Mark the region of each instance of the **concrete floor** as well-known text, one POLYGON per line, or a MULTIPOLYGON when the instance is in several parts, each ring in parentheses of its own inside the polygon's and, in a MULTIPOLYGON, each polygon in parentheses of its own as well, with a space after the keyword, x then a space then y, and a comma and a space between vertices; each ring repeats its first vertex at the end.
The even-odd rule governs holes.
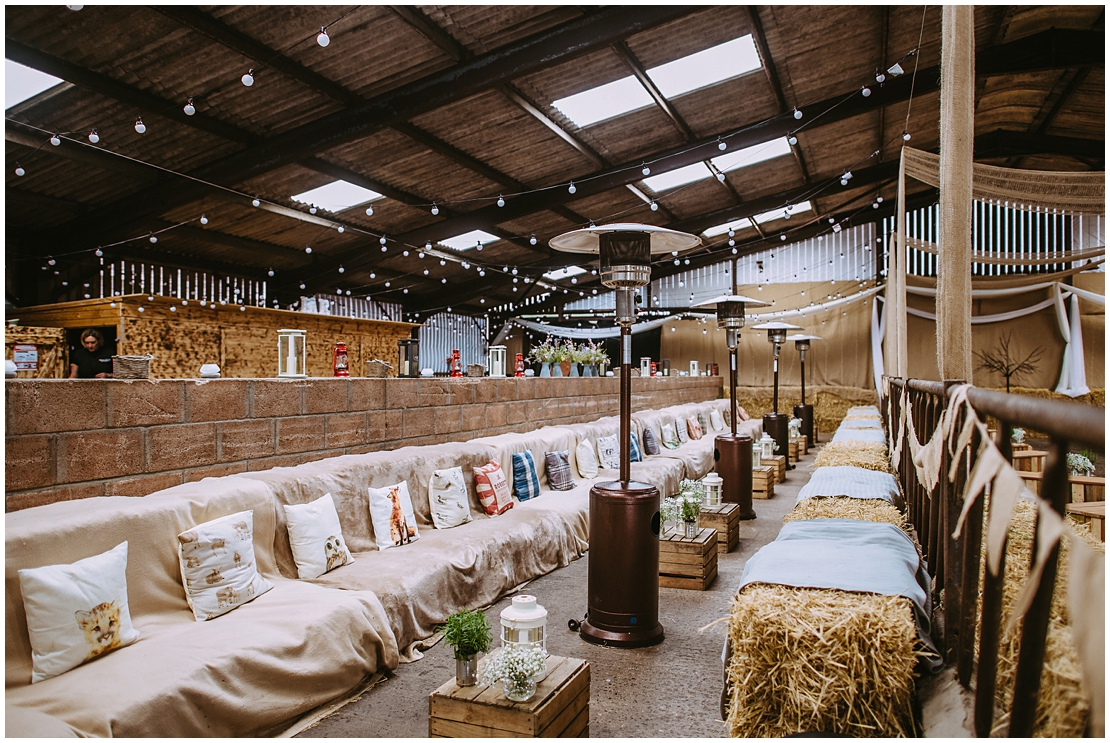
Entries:
MULTIPOLYGON (((721 653, 727 628, 724 622, 700 633, 700 628, 728 615, 730 602, 749 556, 776 537, 782 525, 782 516, 792 509, 799 489, 809 478, 809 469, 817 449, 813 449, 788 474, 786 482, 776 485, 774 499, 753 501, 757 519, 741 522, 740 546, 718 558, 718 576, 707 591, 660 588, 660 621, 667 635, 662 645, 640 649, 612 649, 588 644, 566 627, 569 619, 581 619, 585 612, 588 554, 566 567, 532 581, 524 591, 535 595, 548 612, 548 650, 551 654, 585 659, 591 664, 590 729, 591 737, 725 737, 725 725, 719 718, 719 700, 722 684, 721 653)), ((296 737, 425 737, 428 733, 428 694, 453 677, 455 668, 451 649, 441 642, 415 663, 401 665, 381 683, 296 737)), ((508 596, 485 611, 496 636, 500 613, 512 600, 508 596)))

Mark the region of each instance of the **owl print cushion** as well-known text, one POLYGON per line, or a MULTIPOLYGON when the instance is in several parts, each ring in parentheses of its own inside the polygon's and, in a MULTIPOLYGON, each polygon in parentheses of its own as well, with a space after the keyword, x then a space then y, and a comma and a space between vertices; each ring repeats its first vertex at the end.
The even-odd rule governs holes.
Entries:
POLYGON ((32 684, 52 678, 80 665, 138 640, 141 634, 133 628, 129 612, 126 579, 128 543, 124 542, 109 551, 68 564, 18 570, 18 574, 32 652, 32 684))
POLYGON ((298 571, 298 578, 306 580, 316 578, 336 568, 352 563, 353 559, 345 542, 332 496, 329 492, 312 503, 283 506, 286 518, 290 544, 298 571))
POLYGON ((416 520, 412 506, 407 482, 402 482, 382 488, 368 488, 369 496, 369 507, 376 544, 381 550, 405 545, 419 538, 416 520))
POLYGON ((270 590, 273 586, 257 572, 253 543, 253 511, 243 511, 198 525, 178 535, 180 567, 185 587, 186 597, 197 621, 207 621, 226 613, 270 590))

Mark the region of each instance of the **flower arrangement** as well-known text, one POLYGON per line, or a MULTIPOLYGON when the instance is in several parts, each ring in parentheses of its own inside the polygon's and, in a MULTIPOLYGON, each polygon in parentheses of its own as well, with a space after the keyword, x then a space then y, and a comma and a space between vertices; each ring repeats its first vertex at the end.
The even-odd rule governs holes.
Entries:
POLYGON ((580 363, 595 364, 608 364, 609 358, 602 346, 597 344, 592 340, 580 347, 583 357, 580 363))
POLYGON ((1011 435, 1011 439, 1012 443, 1020 444, 1024 442, 1026 432, 1023 428, 1017 427, 1013 427, 1011 435))
POLYGON ((682 521, 697 521, 700 515, 700 511, 704 498, 704 485, 699 481, 685 479, 681 481, 678 493, 676 497, 678 516, 682 521))
POLYGON ((1073 475, 1091 475, 1095 472, 1095 467, 1090 458, 1084 454, 1072 453, 1068 453, 1066 459, 1069 473, 1073 475))
POLYGON ((491 629, 487 619, 481 611, 467 611, 463 610, 449 616, 444 626, 443 639, 453 648, 456 660, 464 660, 469 656, 489 651, 492 639, 491 629))
POLYGON ((553 361, 558 362, 568 362, 573 361, 576 350, 572 341, 567 339, 560 342, 556 342, 553 347, 554 349, 554 356, 553 361))
POLYGON ((660 511, 660 520, 666 522, 672 522, 678 520, 679 513, 678 508, 678 501, 677 497, 668 497, 661 500, 660 511))
POLYGON ((530 360, 542 363, 551 363, 557 361, 556 355, 559 345, 549 334, 543 342, 533 347, 529 355, 530 360))
POLYGON ((532 679, 544 671, 546 664, 546 658, 542 648, 530 645, 514 645, 503 646, 488 657, 479 672, 479 682, 491 686, 501 682, 507 697, 516 701, 523 701, 535 693, 535 683, 532 679))

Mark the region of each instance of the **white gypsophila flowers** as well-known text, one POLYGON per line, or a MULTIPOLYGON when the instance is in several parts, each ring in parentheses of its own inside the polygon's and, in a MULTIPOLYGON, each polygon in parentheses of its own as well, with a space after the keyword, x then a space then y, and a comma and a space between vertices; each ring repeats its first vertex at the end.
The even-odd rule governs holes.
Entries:
POLYGON ((521 682, 542 673, 546 666, 546 659, 542 648, 532 646, 511 645, 501 648, 489 656, 479 674, 479 682, 491 686, 503 680, 521 682))

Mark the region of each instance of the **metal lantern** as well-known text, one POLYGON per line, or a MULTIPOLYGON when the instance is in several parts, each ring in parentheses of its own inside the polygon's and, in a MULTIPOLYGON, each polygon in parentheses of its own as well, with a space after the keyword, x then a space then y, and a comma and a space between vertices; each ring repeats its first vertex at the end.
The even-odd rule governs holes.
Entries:
MULTIPOLYGON (((765 433, 769 433, 778 444, 781 451, 787 452, 789 444, 788 416, 778 413, 779 369, 779 356, 782 343, 786 341, 788 330, 802 329, 798 326, 783 322, 766 322, 752 327, 754 329, 767 331, 768 341, 773 344, 773 373, 774 377, 773 412, 765 414, 763 418, 763 429, 765 433)), ((794 466, 788 464, 786 468, 791 470, 794 466)))
POLYGON ((279 329, 278 334, 278 377, 295 378, 306 378, 306 349, 305 330, 285 329, 279 329))
POLYGON ((814 406, 805 402, 805 367, 806 353, 809 349, 812 341, 821 339, 820 337, 811 335, 794 335, 787 338, 793 340, 800 357, 801 403, 794 406, 794 416, 801 420, 801 435, 806 437, 806 451, 815 445, 814 414, 814 406))
POLYGON ((338 377, 349 377, 349 364, 348 349, 344 341, 338 341, 335 346, 333 353, 333 376, 338 377))
POLYGON ((452 353, 449 362, 449 378, 462 377, 463 373, 461 367, 461 358, 459 349, 452 349, 452 353))
POLYGON ((489 346, 488 359, 489 377, 505 378, 506 374, 506 346, 502 345, 489 346))
MULTIPOLYGON (((591 539, 588 578, 588 616, 580 625, 581 638, 591 643, 619 647, 639 647, 657 644, 664 640, 664 630, 658 619, 660 495, 655 486, 630 480, 632 326, 636 315, 635 290, 650 283, 652 256, 695 248, 702 243, 697 236, 642 224, 613 224, 571 231, 549 241, 554 250, 599 255, 599 278, 604 286, 615 289, 615 319, 620 328, 620 481, 598 483, 590 491, 589 530, 591 539)), ((650 373, 650 359, 646 369, 641 366, 644 377, 650 373)))
POLYGON ((767 432, 763 432, 760 442, 762 457, 769 459, 774 456, 774 449, 775 441, 767 432))
POLYGON ((660 373, 662 376, 669 377, 671 376, 671 363, 669 359, 663 358, 660 362, 660 373))
POLYGON ((522 353, 517 353, 515 359, 514 377, 521 378, 525 377, 525 366, 522 353))
POLYGON ((710 507, 720 505, 723 480, 716 472, 711 472, 702 479, 705 493, 705 505, 710 507))
POLYGON ((758 442, 752 442, 752 469, 757 468, 762 466, 761 460, 762 458, 762 445, 758 442))
POLYGON ((652 361, 651 361, 650 357, 640 357, 640 377, 646 377, 651 376, 652 361))
POLYGON ((416 377, 420 376, 419 356, 419 340, 415 338, 407 338, 398 340, 398 377, 416 377))
MULTIPOLYGON (((501 612, 500 617, 502 647, 517 646, 536 647, 547 653, 546 638, 547 612, 544 607, 538 604, 535 596, 527 595, 513 596, 511 604, 501 612)), ((547 673, 546 669, 532 678, 536 683, 546 678, 547 673)))
POLYGON ((688 363, 690 364, 689 371, 689 376, 694 377, 699 376, 699 368, 698 361, 692 360, 688 363))

